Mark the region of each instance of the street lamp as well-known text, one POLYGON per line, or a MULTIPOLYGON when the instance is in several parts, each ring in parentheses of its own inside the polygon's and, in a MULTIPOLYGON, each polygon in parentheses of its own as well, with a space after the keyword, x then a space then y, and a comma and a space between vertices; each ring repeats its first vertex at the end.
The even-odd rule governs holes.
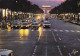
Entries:
POLYGON ((80 5, 80 0, 78 3, 78 8, 80 5))
POLYGON ((16 3, 18 2, 17 0, 16 3))

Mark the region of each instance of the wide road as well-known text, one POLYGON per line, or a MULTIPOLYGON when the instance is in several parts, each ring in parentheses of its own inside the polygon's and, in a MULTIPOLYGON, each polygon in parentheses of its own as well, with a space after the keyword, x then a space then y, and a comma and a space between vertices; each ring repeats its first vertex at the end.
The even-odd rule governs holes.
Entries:
POLYGON ((45 27, 45 29, 41 27, 37 30, 27 29, 10 29, 0 30, 0 49, 10 49, 14 51, 13 54, 14 52, 14 56, 80 56, 80 26, 78 25, 73 24, 66 22, 64 22, 60 20, 50 19, 52 20, 49 20, 51 23, 52 24, 51 28, 47 28, 47 30, 45 27))

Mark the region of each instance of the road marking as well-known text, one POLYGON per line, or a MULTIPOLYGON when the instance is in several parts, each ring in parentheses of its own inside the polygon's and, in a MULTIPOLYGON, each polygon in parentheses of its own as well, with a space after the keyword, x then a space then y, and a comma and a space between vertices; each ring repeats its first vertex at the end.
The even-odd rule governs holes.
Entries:
POLYGON ((59 36, 59 40, 63 40, 60 38, 59 36))
POLYGON ((65 44, 64 47, 65 48, 66 48, 65 44))
POLYGON ((46 36, 46 43, 47 41, 47 34, 46 36))
POLYGON ((35 53, 37 49, 37 44, 34 49, 34 53, 35 53))
POLYGON ((37 45, 36 44, 35 49, 37 49, 37 45))
POLYGON ((35 54, 34 52, 33 55, 35 54))
POLYGON ((37 49, 38 48, 33 49, 36 51, 37 49))
POLYGON ((71 56, 70 52, 69 54, 68 52, 69 56, 71 56))
POLYGON ((69 32, 69 30, 64 30, 67 32, 69 32))
POLYGON ((53 49, 53 46, 52 47, 53 49))
MULTIPOLYGON (((60 37, 59 38, 59 40, 62 40, 60 37)), ((56 35, 59 36, 58 34, 56 35)))
POLYGON ((79 41, 80 41, 80 39, 76 39, 79 41))
POLYGON ((38 41, 40 40, 40 36, 39 34, 38 41))
POLYGON ((74 49, 71 54, 75 55, 77 55, 75 54, 79 52, 75 49, 74 49))
POLYGON ((58 49, 61 56, 63 56, 63 55, 59 46, 57 46, 58 49))
POLYGON ((34 49, 35 52, 37 49, 34 49))
MULTIPOLYGON (((60 30, 54 29, 53 31, 57 32, 59 31, 60 32, 75 32, 80 33, 80 30, 75 30, 77 31, 71 30, 60 30)), ((13 29, 7 30, 9 29, 3 29, 5 30, 0 30, 0 32, 9 31, 19 31, 21 29, 13 29)), ((51 29, 46 30, 48 29, 46 29, 41 30, 44 31, 52 31, 51 29)), ((40 30, 35 30, 31 29, 33 30, 28 30, 31 31, 38 31, 40 30)))
POLYGON ((59 36, 58 33, 57 36, 59 36))
POLYGON ((63 30, 60 30, 60 32, 63 32, 63 30))
POLYGON ((55 30, 55 29, 53 30, 57 32, 59 30, 55 30))
POLYGON ((51 31, 50 29, 49 31, 51 31))
POLYGON ((76 32, 72 30, 71 30, 71 32, 76 32))
POLYGON ((57 42, 56 38, 52 30, 52 34, 54 38, 55 42, 57 42))
POLYGON ((46 47, 46 51, 45 56, 47 56, 47 45, 46 47))
POLYGON ((32 56, 34 56, 33 54, 32 56))
POLYGON ((34 49, 34 54, 36 52, 34 49))
POLYGON ((34 49, 34 51, 32 55, 33 56, 35 55, 37 48, 37 44, 34 49))

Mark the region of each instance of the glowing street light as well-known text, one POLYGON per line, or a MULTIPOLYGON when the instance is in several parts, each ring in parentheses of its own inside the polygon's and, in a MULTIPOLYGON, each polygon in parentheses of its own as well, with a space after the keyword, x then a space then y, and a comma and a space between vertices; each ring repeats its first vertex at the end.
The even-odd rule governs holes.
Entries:
POLYGON ((80 0, 78 3, 78 6, 80 6, 80 0))
POLYGON ((16 3, 18 2, 17 0, 16 3))

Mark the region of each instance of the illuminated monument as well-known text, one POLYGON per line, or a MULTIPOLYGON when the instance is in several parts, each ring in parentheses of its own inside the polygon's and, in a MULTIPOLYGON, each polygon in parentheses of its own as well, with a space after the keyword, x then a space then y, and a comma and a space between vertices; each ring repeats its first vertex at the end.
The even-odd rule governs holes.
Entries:
POLYGON ((42 8, 43 12, 44 10, 43 19, 48 18, 50 17, 50 13, 49 13, 51 9, 51 6, 49 5, 43 5, 42 8))
POLYGON ((43 4, 42 9, 44 12, 44 14, 49 14, 50 10, 51 10, 51 6, 49 5, 44 5, 43 4))

